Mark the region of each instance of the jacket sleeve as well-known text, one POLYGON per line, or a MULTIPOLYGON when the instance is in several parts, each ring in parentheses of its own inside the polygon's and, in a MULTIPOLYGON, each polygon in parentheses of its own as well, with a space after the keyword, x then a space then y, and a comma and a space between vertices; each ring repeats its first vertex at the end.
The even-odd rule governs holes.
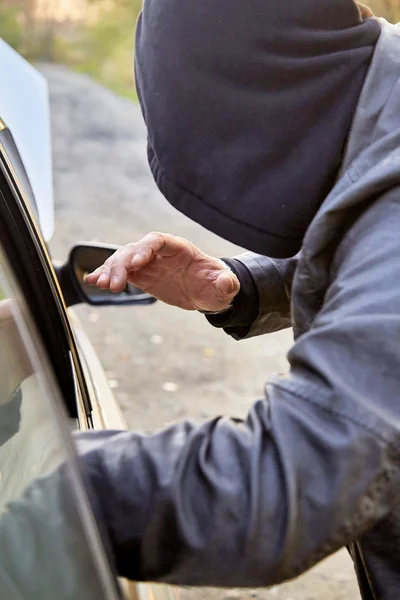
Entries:
POLYGON ((298 260, 298 256, 288 259, 274 259, 248 252, 231 259, 224 259, 229 265, 238 277, 241 283, 241 288, 232 310, 225 314, 206 317, 211 325, 222 328, 235 339, 240 340, 267 333, 272 333, 291 326, 291 287, 298 260))
POLYGON ((377 227, 379 216, 374 210, 346 235, 331 270, 332 276, 322 307, 308 332, 300 337, 289 354, 290 374, 267 384, 265 398, 255 403, 245 421, 220 418, 199 426, 184 422, 149 438, 126 432, 105 433, 79 441, 84 468, 98 502, 97 513, 107 527, 120 574, 130 578, 188 585, 239 586, 268 586, 295 577, 334 551, 356 539, 390 513, 400 500, 400 407, 399 400, 400 328, 400 237, 398 233, 400 202, 394 198, 390 212, 384 213, 384 229, 377 227))
MULTIPOLYGON (((107 579, 106 564, 101 563, 93 543, 98 541, 93 536, 93 529, 87 514, 83 520, 81 511, 85 504, 67 466, 63 465, 49 475, 37 478, 30 483, 21 495, 9 502, 0 516, 0 582, 1 598, 9 600, 18 600, 24 598, 36 598, 42 600, 68 600, 82 598, 86 600, 98 600, 105 597, 102 583, 107 579), (104 577, 98 576, 101 567, 104 577), (92 538, 87 534, 90 530, 92 538)), ((107 598, 121 597, 111 593, 107 598)))

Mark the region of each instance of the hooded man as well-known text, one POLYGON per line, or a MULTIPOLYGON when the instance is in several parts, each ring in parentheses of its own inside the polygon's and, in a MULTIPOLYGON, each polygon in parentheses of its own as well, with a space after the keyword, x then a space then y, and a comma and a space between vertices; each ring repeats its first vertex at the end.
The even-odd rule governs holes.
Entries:
POLYGON ((170 203, 200 224, 252 252, 222 261, 207 255, 186 240, 157 232, 121 249, 90 277, 88 282, 118 292, 130 281, 169 304, 206 313, 209 321, 239 339, 294 326, 295 343, 289 354, 290 374, 267 382, 265 397, 254 404, 246 421, 219 418, 199 426, 184 422, 149 438, 130 433, 104 433, 82 456, 112 542, 119 572, 126 577, 189 585, 238 586, 269 586, 297 576, 343 546, 350 547, 364 600, 397 600, 400 596, 400 224, 400 27, 372 17, 370 11, 351 0, 145 0, 136 35, 136 83, 148 132, 148 157, 156 183, 170 203))

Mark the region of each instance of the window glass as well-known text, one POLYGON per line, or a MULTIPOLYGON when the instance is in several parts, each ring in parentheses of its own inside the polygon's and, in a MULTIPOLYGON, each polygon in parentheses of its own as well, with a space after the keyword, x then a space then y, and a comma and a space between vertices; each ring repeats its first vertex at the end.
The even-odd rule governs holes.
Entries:
POLYGON ((5 255, 0 245, 0 597, 9 600, 19 599, 46 600, 92 600, 113 599, 117 597, 115 581, 110 570, 87 500, 78 470, 67 419, 39 339, 30 320, 27 302, 22 298, 5 255))

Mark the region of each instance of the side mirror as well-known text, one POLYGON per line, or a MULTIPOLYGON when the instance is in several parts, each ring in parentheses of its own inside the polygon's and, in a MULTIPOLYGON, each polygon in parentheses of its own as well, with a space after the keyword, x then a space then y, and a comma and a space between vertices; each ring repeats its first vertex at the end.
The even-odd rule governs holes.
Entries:
POLYGON ((67 262, 61 266, 54 265, 58 280, 67 306, 72 306, 81 303, 87 303, 93 305, 124 305, 153 304, 157 299, 128 283, 125 289, 120 293, 115 294, 108 290, 102 290, 95 286, 89 285, 86 281, 86 276, 104 263, 119 247, 111 245, 101 244, 81 243, 72 248, 67 262))

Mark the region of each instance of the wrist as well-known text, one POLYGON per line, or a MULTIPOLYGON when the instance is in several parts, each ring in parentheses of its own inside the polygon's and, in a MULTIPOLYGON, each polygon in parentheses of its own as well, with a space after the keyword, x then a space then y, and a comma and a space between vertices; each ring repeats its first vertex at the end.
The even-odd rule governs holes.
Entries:
MULTIPOLYGON (((236 294, 229 304, 225 307, 216 311, 209 311, 205 310, 198 311, 202 314, 208 316, 220 315, 225 314, 232 310, 234 306, 235 299, 240 291, 240 281, 239 283, 239 288, 236 294)), ((232 273, 235 277, 237 279, 236 275, 233 271, 229 264, 222 259, 218 259, 218 261, 224 269, 232 273)))
POLYGON ((226 313, 232 310, 234 306, 233 302, 232 301, 229 305, 219 310, 215 311, 209 311, 205 310, 204 312, 203 310, 197 311, 206 316, 210 316, 221 315, 226 313))

